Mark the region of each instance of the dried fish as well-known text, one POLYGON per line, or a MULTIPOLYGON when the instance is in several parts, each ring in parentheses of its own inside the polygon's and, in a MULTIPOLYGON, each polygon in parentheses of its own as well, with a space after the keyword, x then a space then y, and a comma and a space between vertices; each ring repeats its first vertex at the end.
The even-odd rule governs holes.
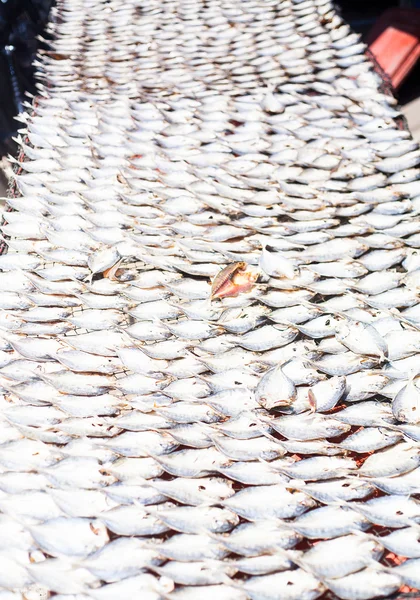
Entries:
POLYGON ((52 8, 45 43, 37 58, 38 96, 24 103, 12 189, 1 229, 8 251, 0 256, 0 561, 0 586, 5 596, 111 599, 143 599, 308 600, 327 594, 350 600, 390 595, 403 585, 418 587, 419 464, 418 373, 420 306, 419 148, 400 124, 396 99, 384 92, 358 34, 354 34, 327 0, 249 2, 148 0, 63 0, 52 8), (385 549, 398 555, 391 567, 380 563, 385 549), (378 535, 381 525, 394 531, 378 535))

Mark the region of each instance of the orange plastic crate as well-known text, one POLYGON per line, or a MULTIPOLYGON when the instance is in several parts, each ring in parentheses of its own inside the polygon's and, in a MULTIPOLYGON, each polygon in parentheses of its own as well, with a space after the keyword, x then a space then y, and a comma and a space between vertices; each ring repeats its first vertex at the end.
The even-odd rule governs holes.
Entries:
POLYGON ((372 53, 381 67, 389 77, 394 88, 398 88, 414 66, 420 55, 420 9, 397 9, 388 10, 380 17, 368 35, 367 42, 372 53))

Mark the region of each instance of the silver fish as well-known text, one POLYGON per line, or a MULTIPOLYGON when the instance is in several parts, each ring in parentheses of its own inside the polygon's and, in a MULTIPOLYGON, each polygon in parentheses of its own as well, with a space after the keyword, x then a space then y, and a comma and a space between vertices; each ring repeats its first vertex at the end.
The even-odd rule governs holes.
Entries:
POLYGON ((400 126, 397 101, 384 91, 361 42, 328 1, 220 3, 171 2, 114 0, 105 7, 101 0, 66 1, 52 8, 45 45, 36 58, 37 97, 28 96, 21 112, 8 209, 4 213, 0 267, 0 461, 1 587, 5 596, 109 599, 143 599, 309 600, 327 593, 351 600, 390 595, 402 585, 418 586, 418 482, 420 434, 416 416, 419 334, 420 195, 418 146, 400 126), (394 567, 380 564, 383 548, 398 554, 394 567), (377 526, 395 529, 379 536, 377 526))

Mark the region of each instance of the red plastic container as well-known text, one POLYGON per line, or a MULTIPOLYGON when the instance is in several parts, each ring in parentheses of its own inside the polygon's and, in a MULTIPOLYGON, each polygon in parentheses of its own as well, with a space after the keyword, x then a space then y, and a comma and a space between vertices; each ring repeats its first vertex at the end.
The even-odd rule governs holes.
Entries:
POLYGON ((371 51, 381 67, 389 77, 394 88, 398 88, 414 66, 420 55, 420 9, 402 9, 396 8, 385 11, 368 34, 367 42, 371 51))

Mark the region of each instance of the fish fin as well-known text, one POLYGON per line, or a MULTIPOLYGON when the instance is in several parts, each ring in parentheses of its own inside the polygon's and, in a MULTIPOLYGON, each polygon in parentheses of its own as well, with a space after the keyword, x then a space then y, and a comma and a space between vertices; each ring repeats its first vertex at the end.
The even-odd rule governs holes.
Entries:
POLYGON ((235 588, 238 589, 243 589, 242 585, 239 584, 230 577, 225 573, 223 575, 222 573, 221 579, 223 580, 224 584, 235 588))
POLYGON ((205 422, 200 422, 199 424, 201 429, 213 440, 212 436, 217 435, 218 432, 217 431, 213 426, 212 424, 204 423, 205 422))
POLYGON ((199 531, 200 534, 205 535, 206 535, 211 539, 217 542, 222 542, 223 540, 223 533, 228 533, 230 532, 216 533, 212 532, 205 529, 203 529, 199 531))
POLYGON ((368 568, 371 568, 375 570, 380 570, 380 571, 395 575, 395 567, 390 567, 385 564, 381 563, 377 561, 372 558, 371 560, 367 559, 366 561, 366 565, 364 565, 368 568))
MULTIPOLYGON (((187 345, 184 349, 185 358, 187 356, 195 359, 199 361, 200 362, 204 362, 199 359, 204 358, 197 355, 193 352, 194 348, 194 346, 189 346, 187 345)), ((205 398, 202 399, 205 400, 205 398)))
POLYGON ((226 418, 226 415, 222 412, 210 404, 211 403, 206 402, 206 398, 202 398, 201 401, 208 406, 218 415, 223 419, 226 418))
POLYGON ((355 528, 349 528, 349 532, 357 536, 365 539, 369 539, 373 541, 378 542, 378 538, 374 535, 371 533, 355 528))
MULTIPOLYGON (((295 553, 298 551, 291 551, 276 548, 276 553, 277 553, 281 554, 287 558, 297 566, 301 568, 307 572, 309 568, 305 561, 301 560, 301 556, 299 556, 295 553)), ((323 581, 322 577, 320 577, 317 573, 316 577, 321 581, 323 581)))
POLYGON ((212 299, 211 291, 209 295, 204 301, 204 306, 206 310, 211 310, 212 308, 212 303, 213 297, 212 299))
MULTIPOLYGON (((302 300, 300 303, 305 306, 319 310, 321 313, 326 314, 332 314, 332 315, 341 317, 348 321, 348 320, 352 320, 345 312, 341 311, 333 310, 329 308, 326 308, 307 300, 302 300)), ((352 295, 350 291, 346 292, 350 295, 352 295)), ((300 328, 296 324, 295 327, 300 328)))
MULTIPOLYGON (((262 437, 264 437, 274 442, 281 447, 283 447, 281 443, 278 438, 277 439, 274 435, 270 434, 268 430, 262 430, 261 433, 262 437)), ((269 464, 271 462, 259 457, 259 461, 269 464)))
POLYGON ((122 334, 125 339, 129 342, 131 347, 141 348, 143 344, 141 341, 131 337, 123 327, 117 326, 112 330, 120 332, 122 334))
MULTIPOLYGON (((300 331, 298 324, 294 323, 291 322, 286 319, 284 319, 279 322, 280 321, 273 321, 274 325, 273 326, 277 325, 282 326, 280 325, 285 325, 290 328, 293 329, 300 331)), ((270 315, 267 315, 267 319, 270 320, 270 315)))
POLYGON ((121 257, 113 266, 103 272, 103 276, 107 278, 112 281, 116 281, 117 280, 115 276, 115 275, 117 271, 120 267, 122 263, 123 259, 121 257))
POLYGON ((278 365, 282 370, 287 364, 288 364, 292 362, 297 357, 293 356, 286 360, 282 363, 278 365))
POLYGON ((413 383, 416 378, 420 376, 420 362, 419 365, 417 368, 411 370, 409 377, 408 383, 413 383))
MULTIPOLYGON (((152 321, 155 325, 162 326, 169 330, 169 329, 165 321, 161 320, 159 317, 153 316, 152 321)), ((175 304, 172 306, 176 306, 175 304)))
POLYGON ((336 498, 327 503, 330 504, 328 505, 339 507, 339 508, 346 507, 348 506, 348 502, 338 499, 340 498, 336 498))
POLYGON ((289 488, 301 491, 306 487, 306 482, 303 480, 297 479, 293 479, 288 482, 286 487, 289 488))
POLYGON ((382 311, 389 314, 390 316, 395 317, 401 322, 410 327, 418 331, 420 331, 420 326, 404 317, 399 310, 400 309, 393 307, 395 308, 391 308, 387 309, 385 308, 379 309, 382 311))

